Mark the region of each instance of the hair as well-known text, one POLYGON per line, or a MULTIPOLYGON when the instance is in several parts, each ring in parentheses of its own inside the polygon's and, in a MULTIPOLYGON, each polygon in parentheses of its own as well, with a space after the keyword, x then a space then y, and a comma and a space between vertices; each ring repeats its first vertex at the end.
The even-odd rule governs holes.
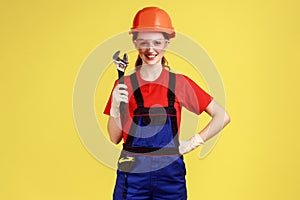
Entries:
MULTIPOLYGON (((142 66, 143 61, 142 60, 140 56, 138 55, 137 59, 135 63, 135 69, 136 71, 140 69, 142 66)), ((168 67, 168 62, 166 58, 163 55, 161 62, 162 66, 168 69, 169 71, 170 69, 169 65, 168 67)), ((137 39, 138 35, 138 32, 133 32, 133 36, 132 39, 133 41, 137 39)), ((165 39, 169 40, 170 37, 168 33, 162 32, 163 35, 165 39)))

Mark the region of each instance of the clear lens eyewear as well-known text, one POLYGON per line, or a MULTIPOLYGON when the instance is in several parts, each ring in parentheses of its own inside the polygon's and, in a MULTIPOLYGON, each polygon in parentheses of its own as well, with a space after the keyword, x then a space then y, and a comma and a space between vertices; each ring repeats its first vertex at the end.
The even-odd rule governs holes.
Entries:
POLYGON ((166 47, 169 42, 167 39, 148 40, 140 39, 136 39, 138 40, 134 40, 134 42, 137 48, 140 49, 144 49, 152 47, 156 49, 162 49, 166 48, 166 47))

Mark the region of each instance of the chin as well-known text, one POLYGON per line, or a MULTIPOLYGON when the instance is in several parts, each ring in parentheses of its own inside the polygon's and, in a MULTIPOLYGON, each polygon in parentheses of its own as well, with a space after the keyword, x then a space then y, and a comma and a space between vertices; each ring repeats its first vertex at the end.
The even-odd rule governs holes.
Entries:
POLYGON ((159 60, 158 62, 144 62, 144 64, 149 65, 155 65, 160 64, 159 60))

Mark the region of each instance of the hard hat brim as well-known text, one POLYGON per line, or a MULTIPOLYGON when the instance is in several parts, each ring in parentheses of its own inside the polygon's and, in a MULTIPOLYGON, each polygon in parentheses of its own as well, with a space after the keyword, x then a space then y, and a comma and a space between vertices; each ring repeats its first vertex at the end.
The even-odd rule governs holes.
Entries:
POLYGON ((168 34, 169 34, 170 38, 174 38, 176 33, 175 33, 174 29, 170 29, 157 27, 153 28, 155 27, 148 27, 150 28, 144 27, 142 28, 131 28, 130 32, 129 33, 129 34, 133 34, 135 32, 164 32, 168 34))

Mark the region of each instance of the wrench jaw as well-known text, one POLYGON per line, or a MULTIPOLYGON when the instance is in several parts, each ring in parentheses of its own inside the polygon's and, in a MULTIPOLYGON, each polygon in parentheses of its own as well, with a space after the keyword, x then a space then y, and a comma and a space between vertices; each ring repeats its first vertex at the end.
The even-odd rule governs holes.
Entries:
POLYGON ((125 66, 122 64, 116 64, 117 69, 120 71, 125 72, 125 70, 127 66, 125 66))
POLYGON ((119 58, 120 51, 118 51, 113 55, 113 59, 114 63, 116 66, 119 72, 120 71, 124 73, 126 68, 127 67, 129 63, 128 61, 128 57, 126 53, 123 55, 123 59, 119 58))

